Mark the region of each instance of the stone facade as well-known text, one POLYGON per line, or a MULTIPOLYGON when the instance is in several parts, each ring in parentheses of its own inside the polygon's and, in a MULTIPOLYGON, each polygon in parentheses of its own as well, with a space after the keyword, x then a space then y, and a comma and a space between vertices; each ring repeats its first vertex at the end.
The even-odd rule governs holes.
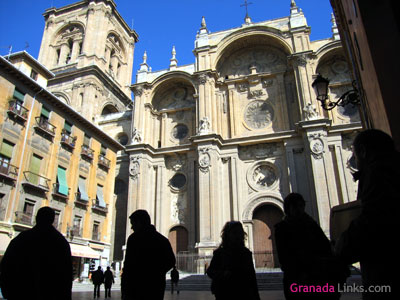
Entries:
POLYGON ((195 41, 195 64, 185 66, 177 65, 176 52, 173 48, 170 69, 151 72, 145 53, 135 84, 131 87, 135 94, 132 143, 127 146, 130 166, 128 213, 140 208, 148 210, 157 229, 172 240, 174 249, 208 255, 219 245, 221 228, 229 219, 242 221, 248 235, 247 244, 256 254, 274 250, 273 241, 261 241, 260 236, 273 234, 273 225, 283 216, 283 198, 290 192, 302 192, 307 202, 307 210, 320 224, 328 235, 330 207, 356 199, 356 188, 346 162, 352 155, 350 146, 354 133, 362 127, 357 107, 343 107, 327 112, 322 109, 310 84, 318 72, 331 80, 329 88, 331 100, 339 98, 342 93, 351 87, 351 75, 341 45, 334 20, 332 25, 333 37, 322 40, 309 41, 310 29, 301 10, 292 0, 288 17, 253 24, 249 16, 241 27, 214 33, 209 32, 204 17, 195 41))

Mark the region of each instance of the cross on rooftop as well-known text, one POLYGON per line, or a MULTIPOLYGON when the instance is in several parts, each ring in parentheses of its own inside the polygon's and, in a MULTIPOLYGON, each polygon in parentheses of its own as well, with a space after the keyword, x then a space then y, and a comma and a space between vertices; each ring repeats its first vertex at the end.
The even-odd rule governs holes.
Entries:
POLYGON ((247 2, 249 1, 245 0, 245 3, 239 6, 244 7, 246 7, 246 17, 248 17, 248 6, 254 3, 250 2, 247 2))

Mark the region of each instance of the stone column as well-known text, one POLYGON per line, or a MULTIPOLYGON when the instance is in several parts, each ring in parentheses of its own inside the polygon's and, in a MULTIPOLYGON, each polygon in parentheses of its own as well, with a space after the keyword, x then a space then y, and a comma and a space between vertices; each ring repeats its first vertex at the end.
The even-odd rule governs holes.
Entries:
POLYGON ((229 108, 229 118, 230 136, 231 138, 235 137, 237 133, 236 122, 235 116, 236 116, 235 106, 236 102, 236 89, 234 84, 229 84, 228 87, 229 108))
POLYGON ((80 41, 78 40, 74 40, 73 45, 71 56, 71 61, 72 63, 76 62, 77 58, 79 54, 79 45, 80 41))
POLYGON ((70 50, 68 45, 66 42, 61 45, 60 55, 58 63, 59 66, 65 65, 66 63, 66 59, 68 55, 70 50))
POLYGON ((332 206, 332 196, 329 189, 329 180, 327 166, 329 163, 327 159, 329 152, 327 138, 327 127, 330 126, 330 120, 326 119, 316 119, 318 120, 299 122, 299 126, 303 131, 303 135, 306 152, 308 153, 309 160, 308 164, 311 170, 313 183, 313 187, 314 191, 311 191, 311 195, 315 197, 313 202, 317 207, 319 223, 324 232, 329 236, 329 226, 330 210, 332 206))

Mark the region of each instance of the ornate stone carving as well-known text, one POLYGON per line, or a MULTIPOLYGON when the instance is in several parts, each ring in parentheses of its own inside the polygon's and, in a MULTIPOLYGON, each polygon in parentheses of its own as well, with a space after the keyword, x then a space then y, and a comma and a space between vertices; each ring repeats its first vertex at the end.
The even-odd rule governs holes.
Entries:
POLYGON ((133 180, 137 180, 140 173, 140 157, 138 156, 131 156, 130 159, 129 173, 133 180))
POLYGON ((171 201, 171 220, 173 224, 183 224, 185 223, 185 219, 187 204, 186 198, 185 198, 184 194, 172 194, 171 201))
POLYGON ((264 190, 268 190, 276 188, 278 184, 279 173, 277 167, 271 163, 266 161, 262 161, 255 164, 248 170, 247 175, 247 179, 248 183, 253 189, 257 191, 264 190))
POLYGON ((142 142, 142 135, 140 130, 136 128, 133 128, 132 135, 132 144, 137 144, 142 142))
POLYGON ((199 136, 200 135, 208 134, 210 130, 210 122, 208 117, 203 117, 200 121, 198 132, 199 136))
POLYGON ((157 93, 153 99, 152 104, 155 110, 159 111, 165 109, 169 110, 176 109, 186 108, 195 106, 194 94, 195 94, 194 88, 188 86, 178 85, 163 92, 157 93))
POLYGON ((249 146, 239 147, 239 155, 240 159, 244 160, 251 159, 258 159, 270 157, 274 155, 274 154, 278 149, 278 145, 275 143, 270 143, 268 144, 258 144, 249 146))
POLYGON ((258 98, 264 96, 264 91, 261 89, 257 89, 259 90, 254 90, 249 92, 250 99, 251 98, 258 98))
POLYGON ((320 139, 321 134, 316 134, 312 136, 312 140, 310 142, 310 147, 311 153, 315 159, 320 159, 323 157, 324 149, 324 143, 321 138, 320 139))
POLYGON ((165 157, 165 164, 167 169, 170 169, 176 171, 181 171, 185 168, 187 164, 187 160, 186 155, 179 154, 175 154, 175 155, 165 157))
POLYGON ((205 148, 200 148, 199 151, 198 162, 200 171, 204 172, 202 173, 207 173, 209 170, 210 165, 211 167, 211 160, 209 152, 210 149, 207 147, 203 147, 205 148))
POLYGON ((271 105, 265 101, 259 100, 251 101, 247 106, 245 110, 244 117, 245 122, 250 128, 255 129, 262 129, 268 127, 272 123, 274 116, 274 111, 271 105))
POLYGON ((315 106, 310 101, 303 109, 305 119, 308 120, 314 120, 319 118, 319 115, 315 106))

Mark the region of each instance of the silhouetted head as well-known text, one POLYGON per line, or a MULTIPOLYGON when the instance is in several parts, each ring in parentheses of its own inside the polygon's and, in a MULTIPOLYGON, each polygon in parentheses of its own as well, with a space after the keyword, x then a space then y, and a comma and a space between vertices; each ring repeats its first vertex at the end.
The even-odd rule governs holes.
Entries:
POLYGON ((55 213, 53 209, 49 207, 43 207, 39 209, 36 216, 36 224, 40 226, 47 225, 52 225, 54 221, 55 217, 55 213))
POLYGON ((222 230, 221 234, 222 242, 221 246, 224 248, 240 247, 244 247, 245 246, 244 242, 246 234, 243 229, 243 227, 241 223, 237 221, 230 221, 225 224, 222 230))
POLYGON ((304 213, 305 209, 305 201, 302 195, 298 193, 289 193, 284 200, 284 212, 287 217, 290 218, 301 216, 304 213))
POLYGON ((364 168, 366 164, 367 164, 379 157, 383 157, 390 156, 396 152, 395 145, 393 139, 387 134, 382 131, 375 129, 369 129, 359 133, 356 137, 353 143, 353 149, 354 155, 356 159, 357 164, 357 168, 360 170, 364 168))
POLYGON ((108 265, 107 270, 110 270, 110 267, 108 265))
POLYGON ((151 225, 151 222, 150 217, 147 211, 145 210, 136 210, 135 212, 131 214, 129 218, 132 226, 132 228, 135 232, 138 231, 139 231, 151 225))
POLYGON ((101 266, 98 266, 98 270, 101 270, 101 266))

